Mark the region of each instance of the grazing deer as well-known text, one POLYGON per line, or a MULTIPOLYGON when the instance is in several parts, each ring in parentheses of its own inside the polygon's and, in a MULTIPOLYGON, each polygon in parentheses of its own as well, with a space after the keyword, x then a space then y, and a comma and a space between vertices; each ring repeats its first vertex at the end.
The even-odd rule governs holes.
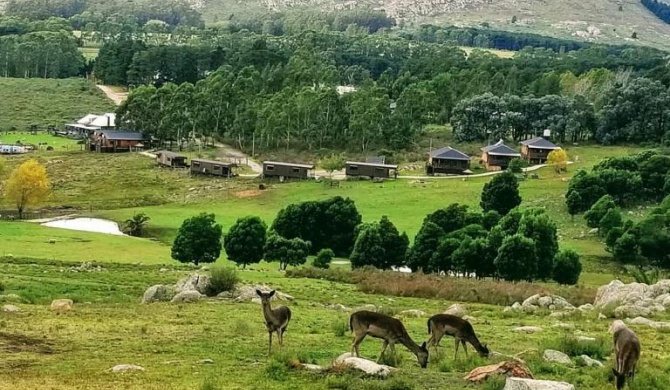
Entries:
POLYGON ((634 378, 636 365, 640 356, 641 346, 638 338, 634 332, 630 329, 621 321, 617 320, 612 323, 610 329, 613 333, 614 344, 616 357, 615 366, 612 370, 616 381, 616 389, 620 390, 624 388, 627 376, 631 382, 634 378))
POLYGON ((279 306, 274 309, 273 310, 270 304, 270 299, 274 296, 275 292, 274 290, 268 293, 264 293, 257 289, 256 293, 261 299, 264 318, 269 335, 268 346, 268 354, 271 354, 272 338, 272 333, 276 331, 280 347, 283 346, 283 335, 291 318, 291 312, 289 308, 285 306, 279 306))
POLYGON ((400 343, 406 347, 415 354, 421 367, 426 369, 429 354, 425 342, 421 345, 416 344, 410 337, 401 321, 395 318, 379 313, 368 311, 360 311, 353 313, 350 317, 350 329, 354 334, 354 339, 352 343, 352 355, 359 356, 359 345, 367 335, 384 340, 382 350, 377 363, 380 363, 383 356, 389 346, 395 356, 395 343, 400 343))
POLYGON ((456 359, 460 343, 462 345, 467 358, 467 351, 466 342, 470 343, 482 357, 489 357, 489 350, 485 344, 481 344, 478 339, 471 324, 467 321, 459 317, 447 314, 438 314, 433 316, 427 321, 428 333, 430 337, 428 341, 428 346, 434 346, 436 350, 439 343, 443 336, 447 335, 455 338, 455 352, 454 359, 456 359))

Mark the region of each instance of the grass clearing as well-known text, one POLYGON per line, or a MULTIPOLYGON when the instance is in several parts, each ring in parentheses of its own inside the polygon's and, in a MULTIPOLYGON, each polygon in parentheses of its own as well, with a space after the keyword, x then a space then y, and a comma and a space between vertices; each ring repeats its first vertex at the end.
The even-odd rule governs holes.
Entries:
POLYGON ((19 131, 28 130, 30 125, 36 125, 43 130, 50 125, 60 128, 65 124, 80 118, 90 113, 114 112, 115 108, 114 104, 92 83, 84 79, 79 78, 63 79, 24 79, 0 78, 0 108, 0 131, 6 131, 14 128, 19 131))

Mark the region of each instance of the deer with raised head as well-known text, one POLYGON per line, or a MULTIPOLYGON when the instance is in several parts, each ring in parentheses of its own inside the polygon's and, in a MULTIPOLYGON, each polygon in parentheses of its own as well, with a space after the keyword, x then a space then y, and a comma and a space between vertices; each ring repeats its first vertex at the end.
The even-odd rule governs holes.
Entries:
POLYGON ((471 344, 481 357, 489 357, 489 350, 486 344, 481 344, 473 329, 472 325, 467 321, 459 317, 447 314, 437 314, 428 319, 427 323, 429 338, 427 347, 434 346, 436 350, 442 337, 446 335, 454 337, 455 343, 455 350, 454 359, 456 359, 460 343, 462 345, 467 358, 467 343, 471 344))
POLYGON ((621 321, 617 320, 612 323, 610 330, 613 334, 614 346, 616 357, 615 362, 615 366, 612 370, 615 377, 616 389, 621 390, 625 387, 626 378, 630 378, 630 382, 634 379, 635 369, 640 356, 641 348, 639 340, 635 333, 630 329, 621 321))
POLYGON ((387 348, 390 347, 392 353, 395 355, 395 344, 399 343, 403 345, 416 355, 419 365, 423 368, 427 367, 429 354, 425 342, 420 346, 410 337, 401 321, 395 318, 379 313, 368 311, 360 311, 353 313, 350 317, 350 329, 354 334, 354 339, 352 343, 352 354, 359 358, 359 346, 365 337, 369 336, 383 340, 383 347, 377 362, 379 364, 387 348))
POLYGON ((261 299, 263 315, 265 320, 266 327, 269 335, 268 346, 268 354, 271 354, 272 344, 272 336, 273 332, 276 332, 280 347, 283 346, 283 335, 291 318, 291 312, 289 308, 285 306, 278 306, 273 309, 270 303, 270 299, 275 295, 275 291, 273 290, 268 293, 264 293, 257 289, 256 293, 261 299))

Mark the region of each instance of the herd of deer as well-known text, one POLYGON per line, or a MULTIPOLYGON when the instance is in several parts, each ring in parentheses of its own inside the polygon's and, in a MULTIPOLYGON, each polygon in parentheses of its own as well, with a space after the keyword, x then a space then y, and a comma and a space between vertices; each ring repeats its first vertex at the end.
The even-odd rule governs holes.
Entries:
MULTIPOLYGON (((416 355, 419 365, 423 368, 427 368, 429 353, 428 348, 432 346, 437 350, 440 341, 446 335, 454 337, 455 343, 455 360, 461 343, 467 357, 467 343, 471 344, 482 357, 489 357, 489 350, 486 344, 481 344, 472 326, 468 321, 456 316, 445 314, 437 314, 428 319, 427 325, 430 338, 419 346, 409 335, 405 327, 400 320, 384 314, 364 310, 350 314, 350 329, 354 334, 354 339, 352 343, 352 355, 359 356, 359 346, 365 337, 369 336, 383 340, 382 350, 376 363, 380 362, 387 348, 395 355, 395 344, 400 343, 416 355)), ((617 320, 613 322, 609 330, 613 333, 615 354, 616 358, 613 370, 617 390, 623 389, 627 377, 632 381, 634 376, 641 349, 639 340, 635 333, 621 321, 617 320)), ((263 313, 269 336, 267 353, 271 354, 272 342, 272 334, 276 332, 280 346, 283 346, 283 335, 291 318, 291 310, 285 306, 271 307, 270 300, 275 294, 274 290, 267 293, 256 290, 257 294, 261 299, 263 313)))

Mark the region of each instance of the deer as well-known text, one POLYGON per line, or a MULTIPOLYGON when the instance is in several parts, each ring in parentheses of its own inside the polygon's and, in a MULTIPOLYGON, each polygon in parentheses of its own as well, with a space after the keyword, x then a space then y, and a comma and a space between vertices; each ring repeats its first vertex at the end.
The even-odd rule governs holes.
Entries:
POLYGON ((634 378, 636 365, 640 356, 641 349, 640 342, 636 334, 624 324, 620 319, 612 323, 610 330, 613 334, 614 347, 616 356, 615 363, 615 367, 611 369, 615 377, 615 385, 617 390, 621 390, 625 387, 626 378, 630 378, 629 381, 632 382, 634 378))
POLYGON ((273 332, 276 332, 280 347, 283 347, 283 335, 291 318, 291 312, 289 308, 285 306, 278 306, 273 309, 270 303, 270 299, 275 295, 275 291, 273 290, 268 293, 264 293, 257 289, 256 290, 256 294, 261 298, 263 317, 264 315, 265 322, 269 337, 268 342, 268 355, 270 355, 272 350, 272 336, 273 332))
POLYGON ((419 364, 422 368, 426 368, 428 363, 429 353, 425 342, 419 346, 409 335, 405 327, 400 320, 380 313, 362 310, 354 313, 350 316, 350 329, 354 334, 354 338, 352 344, 352 355, 360 358, 359 349, 359 345, 367 335, 376 338, 383 339, 383 347, 377 362, 379 364, 388 346, 395 356, 395 344, 399 343, 403 345, 416 356, 419 364))
POLYGON ((467 321, 459 317, 447 314, 437 314, 428 319, 427 324, 429 337, 428 346, 434 346, 436 351, 442 337, 446 335, 454 337, 455 343, 455 349, 454 360, 456 359, 459 348, 459 344, 462 344, 467 358, 467 346, 466 342, 471 344, 481 356, 485 358, 489 356, 489 350, 486 344, 481 344, 471 324, 467 321))

